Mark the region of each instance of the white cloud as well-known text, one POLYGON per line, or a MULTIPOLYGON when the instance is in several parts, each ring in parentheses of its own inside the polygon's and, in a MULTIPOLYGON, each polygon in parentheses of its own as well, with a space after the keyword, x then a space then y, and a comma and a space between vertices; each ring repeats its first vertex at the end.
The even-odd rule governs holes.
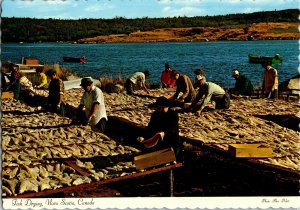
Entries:
POLYGON ((275 5, 277 5, 286 4, 288 0, 275 0, 277 1, 271 0, 230 0, 226 1, 222 1, 225 3, 234 4, 245 4, 262 5, 262 4, 265 5, 271 3, 275 5))
POLYGON ((206 1, 204 0, 158 0, 158 3, 160 4, 179 5, 199 5, 199 3, 202 3, 206 1))
POLYGON ((254 7, 256 8, 251 7, 247 7, 249 8, 246 8, 242 11, 239 13, 251 13, 260 11, 264 11, 263 10, 262 8, 254 7))
POLYGON ((169 7, 165 7, 163 10, 165 18, 166 17, 183 16, 191 17, 192 16, 200 16, 206 13, 206 11, 202 9, 195 7, 191 7, 188 6, 180 8, 176 9, 173 9, 169 7))
POLYGON ((96 5, 98 6, 89 6, 84 9, 84 11, 89 12, 97 12, 105 10, 101 5, 96 5))
POLYGON ((64 0, 25 0, 23 1, 16 1, 16 3, 19 8, 38 7, 42 7, 52 5, 67 5, 71 4, 71 2, 66 0, 62 1, 64 0))

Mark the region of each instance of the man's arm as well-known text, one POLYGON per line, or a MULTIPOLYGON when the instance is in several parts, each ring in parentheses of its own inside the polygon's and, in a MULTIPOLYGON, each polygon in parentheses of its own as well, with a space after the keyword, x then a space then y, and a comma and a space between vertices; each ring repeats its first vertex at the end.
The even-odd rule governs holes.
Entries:
POLYGON ((142 82, 142 86, 145 92, 149 94, 150 94, 150 92, 146 86, 144 82, 142 82))
POLYGON ((88 118, 88 122, 90 122, 93 117, 95 116, 97 109, 99 109, 99 105, 101 104, 98 103, 93 103, 91 111, 89 114, 88 118))

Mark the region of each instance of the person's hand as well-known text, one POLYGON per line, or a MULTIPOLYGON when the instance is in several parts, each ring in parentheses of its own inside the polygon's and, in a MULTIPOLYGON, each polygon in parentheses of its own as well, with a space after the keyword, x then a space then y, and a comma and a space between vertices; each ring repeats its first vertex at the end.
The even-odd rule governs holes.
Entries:
POLYGON ((201 111, 197 111, 195 114, 196 116, 200 116, 201 115, 201 111))
POLYGON ((184 102, 184 100, 182 96, 177 99, 177 100, 181 102, 184 102))
POLYGON ((91 115, 88 119, 88 124, 91 125, 91 122, 94 115, 91 115))

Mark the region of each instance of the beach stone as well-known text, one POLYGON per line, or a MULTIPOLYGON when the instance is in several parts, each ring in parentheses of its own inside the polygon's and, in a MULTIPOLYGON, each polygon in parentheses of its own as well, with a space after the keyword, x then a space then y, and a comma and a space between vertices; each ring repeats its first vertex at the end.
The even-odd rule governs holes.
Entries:
POLYGON ((68 76, 66 77, 67 81, 76 80, 76 79, 80 79, 81 78, 75 75, 70 75, 72 76, 68 76))
POLYGON ((106 84, 105 91, 108 93, 121 93, 124 89, 124 87, 122 85, 118 84, 108 84, 107 86, 106 84))

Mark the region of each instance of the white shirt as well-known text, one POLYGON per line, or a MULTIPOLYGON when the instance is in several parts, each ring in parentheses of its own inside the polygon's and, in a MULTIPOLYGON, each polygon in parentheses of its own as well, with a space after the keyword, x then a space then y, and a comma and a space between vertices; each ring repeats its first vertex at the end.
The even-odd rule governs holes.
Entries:
POLYGON ((135 72, 130 78, 131 82, 135 83, 133 84, 141 83, 145 83, 145 74, 142 72, 135 72))
POLYGON ((106 109, 105 106, 103 94, 101 90, 93 85, 92 88, 93 89, 89 92, 84 92, 80 102, 81 105, 84 105, 85 109, 86 117, 89 117, 90 113, 91 113, 92 109, 94 103, 99 103, 99 108, 91 119, 90 124, 95 125, 103 118, 107 119, 106 109))

